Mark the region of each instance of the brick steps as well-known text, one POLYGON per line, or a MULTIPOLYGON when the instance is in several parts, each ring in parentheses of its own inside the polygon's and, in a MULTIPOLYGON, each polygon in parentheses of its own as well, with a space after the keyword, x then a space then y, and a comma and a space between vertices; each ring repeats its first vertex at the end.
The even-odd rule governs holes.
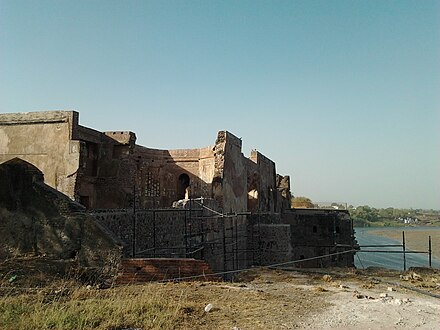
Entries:
POLYGON ((205 276, 205 274, 212 274, 213 272, 210 267, 205 261, 187 258, 135 258, 131 259, 122 259, 121 261, 119 273, 115 284, 127 284, 142 283, 154 281, 159 281, 176 279, 194 276, 199 276, 192 279, 182 279, 185 280, 220 281, 220 277, 211 275, 205 276))

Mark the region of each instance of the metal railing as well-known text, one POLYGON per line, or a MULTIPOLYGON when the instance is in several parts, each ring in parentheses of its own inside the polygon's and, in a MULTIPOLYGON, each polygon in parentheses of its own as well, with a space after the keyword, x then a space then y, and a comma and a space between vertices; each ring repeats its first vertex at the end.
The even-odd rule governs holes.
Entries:
POLYGON ((431 236, 428 236, 428 251, 420 251, 408 250, 406 244, 405 236, 405 232, 402 230, 402 244, 396 244, 362 245, 358 245, 359 249, 356 253, 386 253, 403 254, 403 268, 406 272, 407 266, 406 254, 428 254, 428 265, 431 269, 432 265, 432 245, 431 236), (386 248, 401 248, 401 250, 392 250, 386 248), (369 250, 362 250, 362 248, 366 248, 369 250), (386 249, 380 249, 384 247, 386 249), (373 250, 370 249, 373 248, 373 250))

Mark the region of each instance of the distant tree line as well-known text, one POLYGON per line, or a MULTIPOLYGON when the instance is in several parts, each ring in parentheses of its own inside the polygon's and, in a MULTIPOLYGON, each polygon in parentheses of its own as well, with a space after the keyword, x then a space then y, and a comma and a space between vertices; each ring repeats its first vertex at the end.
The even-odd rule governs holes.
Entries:
MULTIPOLYGON (((348 210, 354 222, 354 226, 359 227, 382 226, 389 226, 404 225, 410 222, 425 225, 440 225, 440 210, 407 209, 402 209, 389 207, 387 208, 376 208, 366 205, 355 207, 352 205, 347 206, 336 203, 331 203, 324 208, 344 209, 348 210)), ((313 203, 311 199, 306 197, 300 196, 302 197, 293 197, 291 201, 292 208, 320 208, 317 204, 313 203)))
POLYGON ((358 227, 381 226, 389 226, 404 225, 410 223, 426 225, 427 224, 440 224, 440 211, 436 210, 411 209, 403 209, 388 207, 390 208, 376 208, 366 205, 355 207, 350 205, 348 209, 352 218, 354 221, 354 225, 358 227))

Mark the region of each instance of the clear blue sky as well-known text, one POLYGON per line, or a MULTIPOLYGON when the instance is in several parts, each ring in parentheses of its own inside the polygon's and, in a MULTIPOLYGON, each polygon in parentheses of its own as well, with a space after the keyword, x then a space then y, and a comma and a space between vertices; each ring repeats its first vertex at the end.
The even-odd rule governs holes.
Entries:
POLYGON ((131 130, 136 132, 139 143, 149 147, 171 149, 200 147, 213 144, 218 130, 226 129, 243 139, 245 156, 254 148, 276 161, 279 173, 291 175, 293 193, 317 201, 336 201, 379 207, 440 208, 440 1, 116 1, 40 1, 0 0, 0 112, 14 112, 65 109, 79 110, 81 124, 101 130, 131 130))

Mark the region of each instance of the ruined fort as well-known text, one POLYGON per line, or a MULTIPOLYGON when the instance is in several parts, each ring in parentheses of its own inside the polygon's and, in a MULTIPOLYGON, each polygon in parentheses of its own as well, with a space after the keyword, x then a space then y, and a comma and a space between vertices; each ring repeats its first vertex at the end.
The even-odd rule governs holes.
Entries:
MULTIPOLYGON (((86 223, 94 223, 95 235, 114 256, 118 246, 124 262, 133 262, 140 268, 133 258, 162 258, 163 261, 192 259, 206 261, 211 269, 217 272, 234 270, 254 266, 297 261, 296 267, 352 266, 354 237, 351 219, 347 211, 339 210, 291 209, 290 177, 277 174, 274 162, 254 149, 247 158, 242 154, 242 140, 227 131, 220 131, 211 145, 198 149, 160 150, 137 145, 135 133, 127 131, 102 132, 80 125, 78 111, 51 111, 24 113, 0 114, 0 174, 3 174, 0 204, 8 212, 24 212, 24 207, 14 192, 23 190, 23 182, 41 198, 63 200, 68 207, 55 212, 71 219, 87 219, 86 223), (13 179, 6 173, 20 173, 21 180, 13 179)), ((58 242, 57 254, 68 256, 81 255, 81 244, 61 244, 66 233, 62 228, 50 237, 46 235, 42 217, 30 215, 34 236, 26 239, 31 245, 22 244, 19 235, 2 221, 0 228, 2 235, 17 236, 0 245, 0 256, 32 252, 39 246, 46 246, 48 238, 58 242)), ((76 241, 81 241, 81 230, 74 234, 76 241)), ((92 255, 88 244, 88 255, 92 255)), ((45 253, 51 253, 47 247, 45 253)))

